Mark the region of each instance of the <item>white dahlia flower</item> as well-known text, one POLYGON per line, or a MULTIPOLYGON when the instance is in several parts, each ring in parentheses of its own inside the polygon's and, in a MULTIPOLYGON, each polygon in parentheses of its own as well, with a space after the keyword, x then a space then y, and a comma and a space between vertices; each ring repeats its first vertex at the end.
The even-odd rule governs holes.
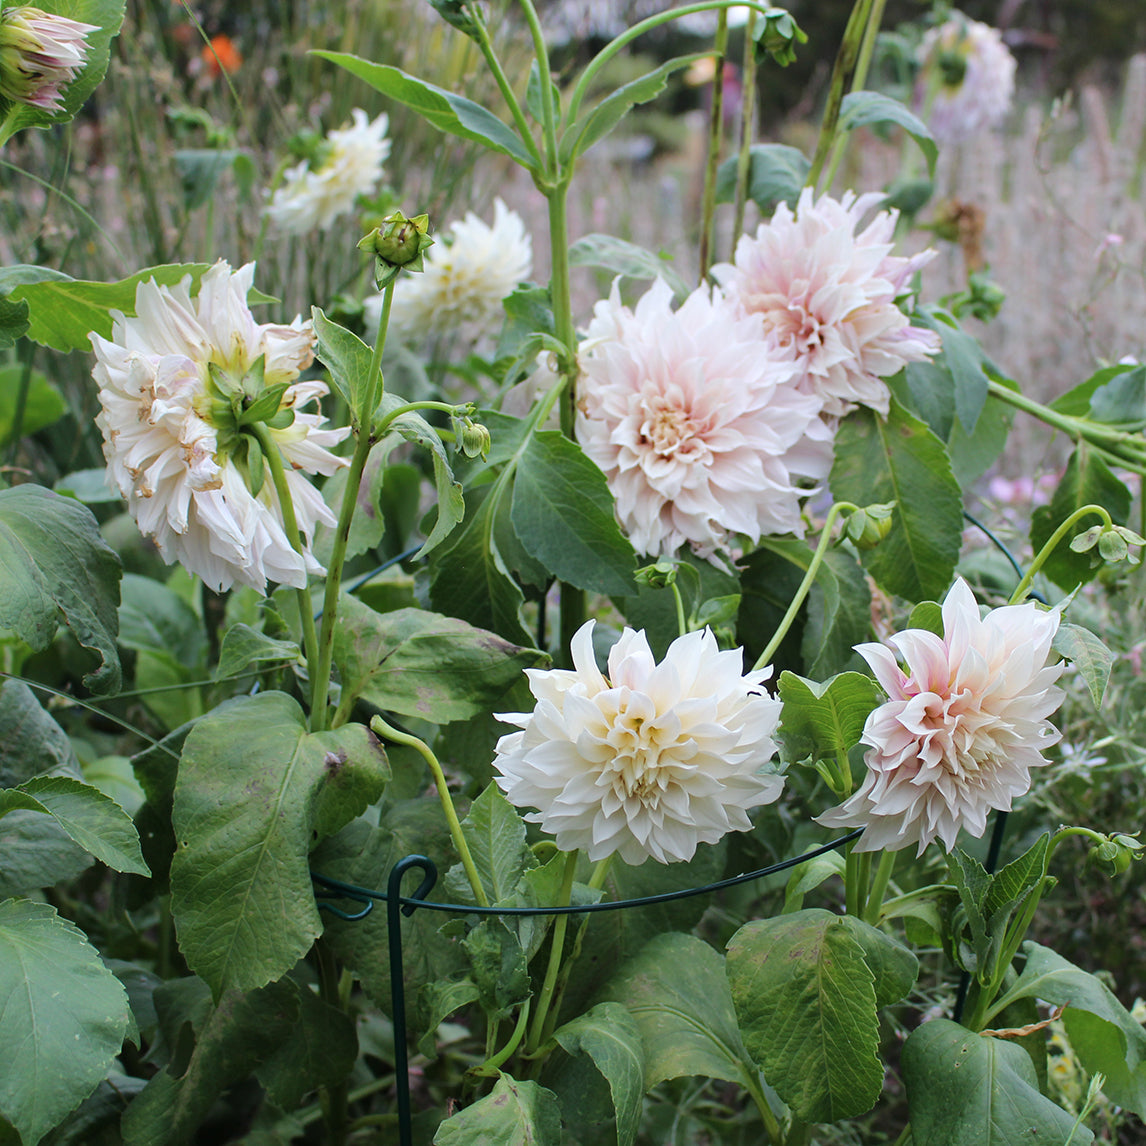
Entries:
POLYGON ((924 630, 905 630, 889 639, 907 666, 904 672, 889 649, 875 643, 856 646, 890 699, 869 714, 862 738, 868 772, 860 788, 846 802, 816 818, 818 822, 832 828, 865 828, 856 850, 898 850, 917 843, 919 855, 936 836, 949 852, 962 828, 977 838, 984 833, 989 810, 1010 810, 1013 798, 1029 791, 1031 769, 1049 764, 1041 751, 1058 741, 1061 734, 1046 720, 1062 703, 1064 692, 1054 684, 1065 666, 1047 663, 1060 618, 1058 611, 1043 611, 1033 603, 995 608, 982 617, 971 589, 960 578, 950 590, 942 607, 944 637, 924 630))
POLYGON ((88 53, 87 34, 99 31, 99 27, 25 5, 5 7, 0 14, 0 95, 10 100, 20 102, 55 113, 63 109, 63 90, 83 69, 88 53))
POLYGON ((955 12, 944 24, 927 32, 920 45, 918 56, 921 69, 916 101, 935 139, 941 143, 953 144, 965 141, 1000 123, 1009 111, 1014 93, 1016 62, 997 29, 955 12))
POLYGON ((713 273, 734 305, 755 317, 773 351, 798 365, 800 389, 821 399, 826 417, 844 415, 858 403, 887 415, 890 393, 882 379, 896 374, 907 362, 920 361, 939 350, 938 336, 929 330, 913 327, 895 303, 913 273, 936 256, 932 249, 907 258, 891 255, 897 212, 880 211, 861 232, 860 219, 883 195, 874 192, 858 197, 848 191, 840 202, 826 195, 815 201, 812 188, 803 189, 794 214, 785 203, 778 206, 771 220, 760 225, 755 236, 742 235, 735 249, 734 263, 713 266, 713 273))
MULTIPOLYGON (((416 274, 402 274, 396 282, 388 331, 408 340, 456 332, 472 339, 501 326, 502 300, 532 273, 532 244, 521 217, 496 198, 493 225, 489 225, 472 212, 450 225, 451 236, 441 236, 424 254, 424 271, 416 274)), ((365 304, 367 330, 376 332, 380 314, 382 295, 368 297, 365 304)))
POLYGON ((166 562, 178 561, 216 591, 238 582, 264 592, 268 580, 304 588, 308 572, 323 572, 309 551, 300 556, 291 546, 284 531, 281 506, 268 473, 257 494, 250 492, 249 438, 238 429, 229 395, 221 386, 239 387, 261 356, 264 360, 263 386, 290 383, 281 398, 278 421, 291 424, 267 430, 281 451, 299 529, 309 542, 317 523, 335 525, 335 519, 304 473, 330 474, 347 463, 327 450, 345 437, 348 429, 323 429, 323 415, 298 411, 328 392, 321 381, 293 382, 313 358, 314 334, 309 323, 258 325, 245 301, 255 273, 252 263, 233 273, 227 263, 219 262, 203 275, 198 296, 190 298, 189 277, 170 289, 151 280, 137 285, 135 318, 116 311, 111 341, 91 334, 101 411, 96 420, 102 431, 109 472, 143 533, 152 537, 166 562))
POLYGON ((782 705, 762 688, 772 668, 742 673, 742 650, 720 651, 709 629, 675 639, 658 666, 643 632, 626 629, 609 654, 607 678, 597 669, 592 644, 593 620, 579 628, 571 643, 574 670, 525 670, 537 703, 533 712, 500 714, 497 719, 521 729, 500 738, 494 763, 497 783, 513 805, 539 809, 525 817, 553 836, 561 850, 583 849, 593 862, 614 854, 633 866, 651 857, 663 863, 690 860, 700 843, 715 843, 729 832, 750 829, 747 810, 774 801, 782 792, 784 777, 763 770, 776 754, 775 733, 782 705))
POLYGON ((384 162, 390 151, 387 115, 382 114, 371 121, 363 110, 356 108, 352 112, 352 124, 329 132, 312 160, 305 160, 285 172, 282 184, 273 193, 267 212, 276 227, 283 233, 297 235, 331 228, 338 219, 352 211, 359 196, 371 196, 382 179, 384 162))

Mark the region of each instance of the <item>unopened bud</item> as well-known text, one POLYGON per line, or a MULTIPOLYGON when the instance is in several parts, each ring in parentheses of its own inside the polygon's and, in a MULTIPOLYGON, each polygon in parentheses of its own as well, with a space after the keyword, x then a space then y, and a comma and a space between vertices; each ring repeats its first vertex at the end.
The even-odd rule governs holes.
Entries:
POLYGON ((864 550, 875 548, 889 535, 893 522, 892 515, 894 503, 875 503, 854 512, 848 518, 843 535, 859 549, 864 550))
POLYGON ((676 563, 666 558, 662 558, 655 563, 638 569, 634 574, 634 580, 640 585, 644 585, 656 589, 668 587, 676 581, 677 575, 677 568, 676 563))
POLYGON ((1123 873, 1128 869, 1132 861, 1142 858, 1143 843, 1133 836, 1117 834, 1107 838, 1090 852, 1088 859, 1108 875, 1115 876, 1123 873))
POLYGON ((402 267, 409 271, 419 272, 423 270, 423 253, 434 241, 428 234, 429 218, 426 213, 409 219, 399 209, 385 218, 381 226, 376 228, 361 239, 357 245, 359 249, 373 253, 376 258, 375 277, 379 290, 391 283, 402 267))
POLYGON ((772 8, 767 11, 755 26, 753 35, 760 49, 768 53, 778 65, 785 67, 796 60, 795 45, 807 43, 807 34, 803 32, 789 12, 780 8, 772 8))
POLYGON ((485 458, 489 451, 491 444, 491 436, 487 427, 478 423, 474 423, 468 416, 456 423, 456 439, 464 455, 469 458, 480 457, 485 458))

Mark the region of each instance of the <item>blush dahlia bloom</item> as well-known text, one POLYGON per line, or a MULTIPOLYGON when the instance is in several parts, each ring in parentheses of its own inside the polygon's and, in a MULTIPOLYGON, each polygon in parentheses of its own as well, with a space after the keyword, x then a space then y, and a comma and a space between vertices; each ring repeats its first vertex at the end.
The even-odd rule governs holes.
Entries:
POLYGON ((85 37, 90 33, 99 31, 99 27, 27 6, 10 6, 0 12, 0 96, 55 113, 63 110, 62 90, 82 71, 86 61, 88 48, 85 37))
POLYGON ((735 313, 716 291, 697 290, 674 313, 670 288, 659 279, 632 310, 622 304, 616 283, 608 300, 599 302, 581 349, 576 436, 586 455, 602 469, 615 499, 618 519, 638 551, 651 556, 669 556, 686 543, 705 556, 745 535, 755 544, 763 534, 803 533, 799 500, 810 491, 797 485, 794 477, 823 478, 830 463, 830 444, 821 430, 818 401, 796 390, 794 365, 762 352, 754 318, 735 313))
POLYGON ((691 633, 674 641, 658 666, 644 634, 627 628, 609 653, 607 678, 597 669, 592 646, 593 620, 580 628, 571 642, 574 670, 525 670, 537 703, 533 712, 500 714, 497 719, 521 729, 500 738, 494 763, 497 784, 515 806, 539 809, 525 817, 553 836, 561 850, 583 849, 593 862, 614 854, 633 866, 651 857, 663 863, 690 860, 700 843, 714 843, 729 832, 750 829, 747 810, 774 801, 783 789, 784 777, 761 771, 777 752, 773 738, 782 706, 762 689, 772 668, 742 673, 742 650, 720 651, 710 630, 691 633))
POLYGON ((973 594, 965 582, 957 579, 942 606, 944 637, 922 630, 906 630, 889 639, 907 667, 905 672, 887 647, 876 643, 857 646, 890 699, 869 714, 862 738, 868 772, 860 788, 846 802, 816 818, 818 822, 832 828, 865 828, 855 850, 898 850, 917 843, 919 855, 936 836, 949 852, 962 828, 977 838, 984 833, 989 810, 1010 810, 1012 799, 1029 791, 1031 769, 1049 764, 1041 751, 1060 740, 1060 733, 1046 720, 1061 704, 1065 693, 1054 684, 1065 666, 1047 663, 1060 618, 1058 611, 1042 611, 1034 603, 996 608, 982 617, 973 594))
MULTIPOLYGON (((521 216, 496 198, 492 226, 470 211, 463 220, 450 223, 451 236, 441 236, 424 253, 424 270, 418 274, 400 276, 396 284, 388 329, 406 340, 458 332, 471 339, 501 325, 502 301, 532 272, 532 243, 521 216)), ((381 310, 382 296, 370 297, 365 304, 368 331, 376 331, 381 310)))
POLYGON ((794 214, 785 203, 778 206, 771 221, 760 225, 755 236, 742 235, 736 247, 733 263, 713 266, 713 273, 733 305, 756 318, 758 336, 761 331, 774 352, 797 365, 800 389, 821 399, 826 417, 844 415, 858 403, 888 414, 889 392, 883 379, 897 373, 906 363, 924 360, 939 349, 938 337, 933 331, 913 327, 894 302, 913 274, 937 254, 931 249, 907 258, 891 255, 897 212, 880 211, 861 232, 860 219, 883 195, 874 192, 858 197, 848 191, 840 202, 826 195, 815 201, 812 188, 803 189, 794 214))
POLYGON ((918 55, 921 67, 916 103, 925 116, 930 129, 937 142, 951 144, 963 142, 1000 123, 1009 111, 1014 93, 1016 62, 997 29, 957 13, 942 25, 929 31, 921 42, 918 55))
POLYGON ((101 410, 96 420, 102 431, 109 474, 143 533, 152 537, 166 562, 179 562, 219 592, 239 582, 263 593, 268 580, 305 588, 308 573, 324 571, 308 551, 302 556, 291 547, 284 530, 280 505, 269 475, 254 495, 234 455, 239 436, 220 411, 229 407, 211 376, 211 365, 235 381, 245 376, 260 356, 265 356, 265 386, 289 382, 279 408, 294 411, 292 425, 268 431, 281 451, 299 529, 309 541, 317 523, 335 525, 335 519, 304 473, 330 474, 347 463, 327 450, 345 437, 349 429, 327 430, 322 414, 297 412, 328 392, 324 382, 292 382, 313 359, 314 334, 309 324, 257 325, 245 301, 255 273, 252 263, 235 272, 221 261, 203 275, 198 296, 190 298, 188 277, 175 287, 158 286, 152 279, 137 286, 135 318, 115 311, 112 339, 91 334, 101 410))
POLYGON ((316 159, 302 162, 285 172, 283 182, 273 193, 267 212, 277 229, 286 234, 301 235, 316 230, 328 230, 343 216, 351 212, 358 197, 373 195, 382 178, 384 162, 390 153, 390 143, 387 138, 388 118, 384 113, 371 121, 363 110, 354 108, 351 125, 330 131, 319 148, 316 159))

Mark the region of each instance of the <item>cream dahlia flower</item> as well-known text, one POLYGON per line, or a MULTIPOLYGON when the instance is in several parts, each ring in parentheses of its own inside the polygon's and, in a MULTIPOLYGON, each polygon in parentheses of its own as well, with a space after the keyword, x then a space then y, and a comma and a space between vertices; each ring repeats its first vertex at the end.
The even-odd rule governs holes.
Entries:
POLYGON ((62 91, 85 66, 88 48, 85 37, 100 28, 26 5, 6 7, 0 14, 0 96, 55 113, 63 109, 62 91))
POLYGON ((391 149, 387 137, 388 117, 383 113, 371 121, 363 110, 356 108, 352 112, 352 125, 328 132, 315 160, 303 161, 285 172, 283 182, 273 193, 267 212, 276 227, 283 233, 297 235, 331 228, 338 219, 352 211, 359 196, 372 196, 382 179, 383 164, 391 149))
POLYGON ((229 401, 212 372, 238 386, 263 356, 265 387, 288 383, 279 407, 294 414, 290 425, 268 431, 281 451, 299 529, 309 541, 318 522, 334 526, 335 519, 304 473, 330 474, 347 463, 329 452, 349 431, 323 429, 323 415, 298 411, 328 392, 324 382, 293 382, 313 358, 314 334, 309 324, 257 325, 245 301, 255 273, 252 263, 235 272, 221 261, 203 275, 198 296, 190 298, 188 277, 175 287, 158 286, 153 279, 137 285, 135 318, 115 311, 112 340, 91 334, 101 411, 96 420, 102 431, 109 473, 144 534, 152 537, 166 562, 179 562, 217 591, 239 583, 264 592, 268 580, 304 588, 309 572, 323 572, 309 551, 300 556, 291 546, 284 531, 280 504, 269 475, 255 495, 248 485, 247 437, 237 431, 229 401))
MULTIPOLYGON (((402 274, 395 285, 389 328, 395 336, 410 340, 456 332, 470 339, 499 328, 503 315, 501 302, 532 272, 532 244, 521 217, 496 198, 493 224, 489 225, 472 212, 450 224, 450 237, 441 236, 424 254, 424 270, 419 274, 402 274)), ((383 298, 379 295, 368 298, 365 305, 367 330, 376 332, 383 298)))
POLYGON ((894 301, 906 290, 909 278, 936 255, 932 249, 907 258, 891 255, 897 212, 880 211, 861 232, 860 219, 883 196, 875 192, 858 197, 848 191, 840 202, 826 195, 815 201, 812 188, 803 189, 794 214, 785 203, 778 206, 770 222, 760 224, 755 237, 743 235, 735 248, 734 263, 713 266, 713 274, 734 306, 755 317, 773 352, 797 364, 800 389, 821 399, 826 417, 844 415, 858 403, 887 415, 890 395, 883 379, 897 373, 908 362, 923 360, 940 349, 938 337, 933 331, 913 327, 894 301))
POLYGON ((936 836, 949 852, 962 828, 977 838, 984 833, 989 810, 1010 810, 1012 799, 1029 791, 1031 769, 1049 764, 1041 751, 1058 741, 1061 734, 1046 720, 1062 703, 1064 692, 1053 684, 1063 671, 1063 663, 1047 664, 1060 617, 1058 611, 1042 611, 1033 603, 997 608, 982 616, 970 587, 958 579, 942 605, 944 636, 910 628, 889 639, 907 667, 904 671, 889 648, 875 643, 856 646, 890 699, 868 716, 862 738, 868 772, 860 788, 846 802, 816 818, 818 822, 832 828, 865 828, 856 850, 898 850, 916 843, 919 855, 936 836))
POLYGON ((700 843, 715 843, 727 833, 751 828, 747 810, 776 800, 783 787, 783 776, 763 771, 776 753, 773 737, 782 706, 762 688, 772 668, 742 674, 742 650, 720 651, 710 630, 691 633, 672 642, 662 663, 656 664, 644 633, 627 629, 609 653, 607 678, 595 666, 591 620, 580 628, 571 642, 574 670, 525 670, 537 703, 533 712, 500 714, 497 719, 521 729, 500 738, 494 763, 497 783, 513 805, 539 809, 525 817, 553 836, 561 850, 583 849, 593 862, 614 854, 633 866, 651 857, 663 863, 690 860, 700 843))
POLYGON ((670 288, 659 279, 632 310, 622 304, 616 283, 608 300, 600 301, 581 347, 576 436, 586 455, 602 469, 615 499, 618 519, 638 551, 651 556, 670 555, 686 543, 703 555, 734 544, 739 534, 756 543, 763 534, 803 533, 799 500, 808 493, 793 477, 823 478, 830 463, 830 443, 820 434, 819 402, 795 389, 795 365, 762 352, 755 318, 737 314, 716 291, 697 290, 674 313, 670 288))
POLYGON ((1014 93, 1016 62, 997 29, 957 13, 942 25, 927 32, 920 45, 918 56, 921 69, 916 101, 936 141, 950 144, 962 142, 1000 123, 1009 111, 1014 93))

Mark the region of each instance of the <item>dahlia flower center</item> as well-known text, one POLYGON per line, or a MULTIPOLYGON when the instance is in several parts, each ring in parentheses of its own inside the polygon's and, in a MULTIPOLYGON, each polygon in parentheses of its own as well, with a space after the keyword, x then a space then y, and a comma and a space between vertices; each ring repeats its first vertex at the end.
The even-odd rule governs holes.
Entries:
POLYGON ((799 354, 807 354, 823 345, 822 325, 818 317, 802 304, 793 300, 784 310, 764 315, 764 324, 766 332, 773 332, 778 336, 782 344, 793 349, 799 354))
POLYGON ((606 738, 615 754, 602 771, 601 783, 612 788, 618 798, 623 800, 635 798, 654 807, 673 779, 670 761, 663 759, 665 751, 677 742, 678 732, 665 730, 655 715, 647 697, 636 695, 622 705, 606 738))
POLYGON ((698 428, 685 411, 662 399, 651 403, 644 403, 645 418, 640 427, 641 443, 651 447, 659 456, 670 457, 679 454, 687 456, 695 455, 703 450, 703 444, 699 439, 698 428))
POLYGON ((965 693, 943 696, 933 693, 926 706, 925 735, 938 752, 942 766, 955 777, 968 778, 1006 763, 1006 753, 996 740, 991 726, 999 723, 997 719, 980 710, 965 693))

